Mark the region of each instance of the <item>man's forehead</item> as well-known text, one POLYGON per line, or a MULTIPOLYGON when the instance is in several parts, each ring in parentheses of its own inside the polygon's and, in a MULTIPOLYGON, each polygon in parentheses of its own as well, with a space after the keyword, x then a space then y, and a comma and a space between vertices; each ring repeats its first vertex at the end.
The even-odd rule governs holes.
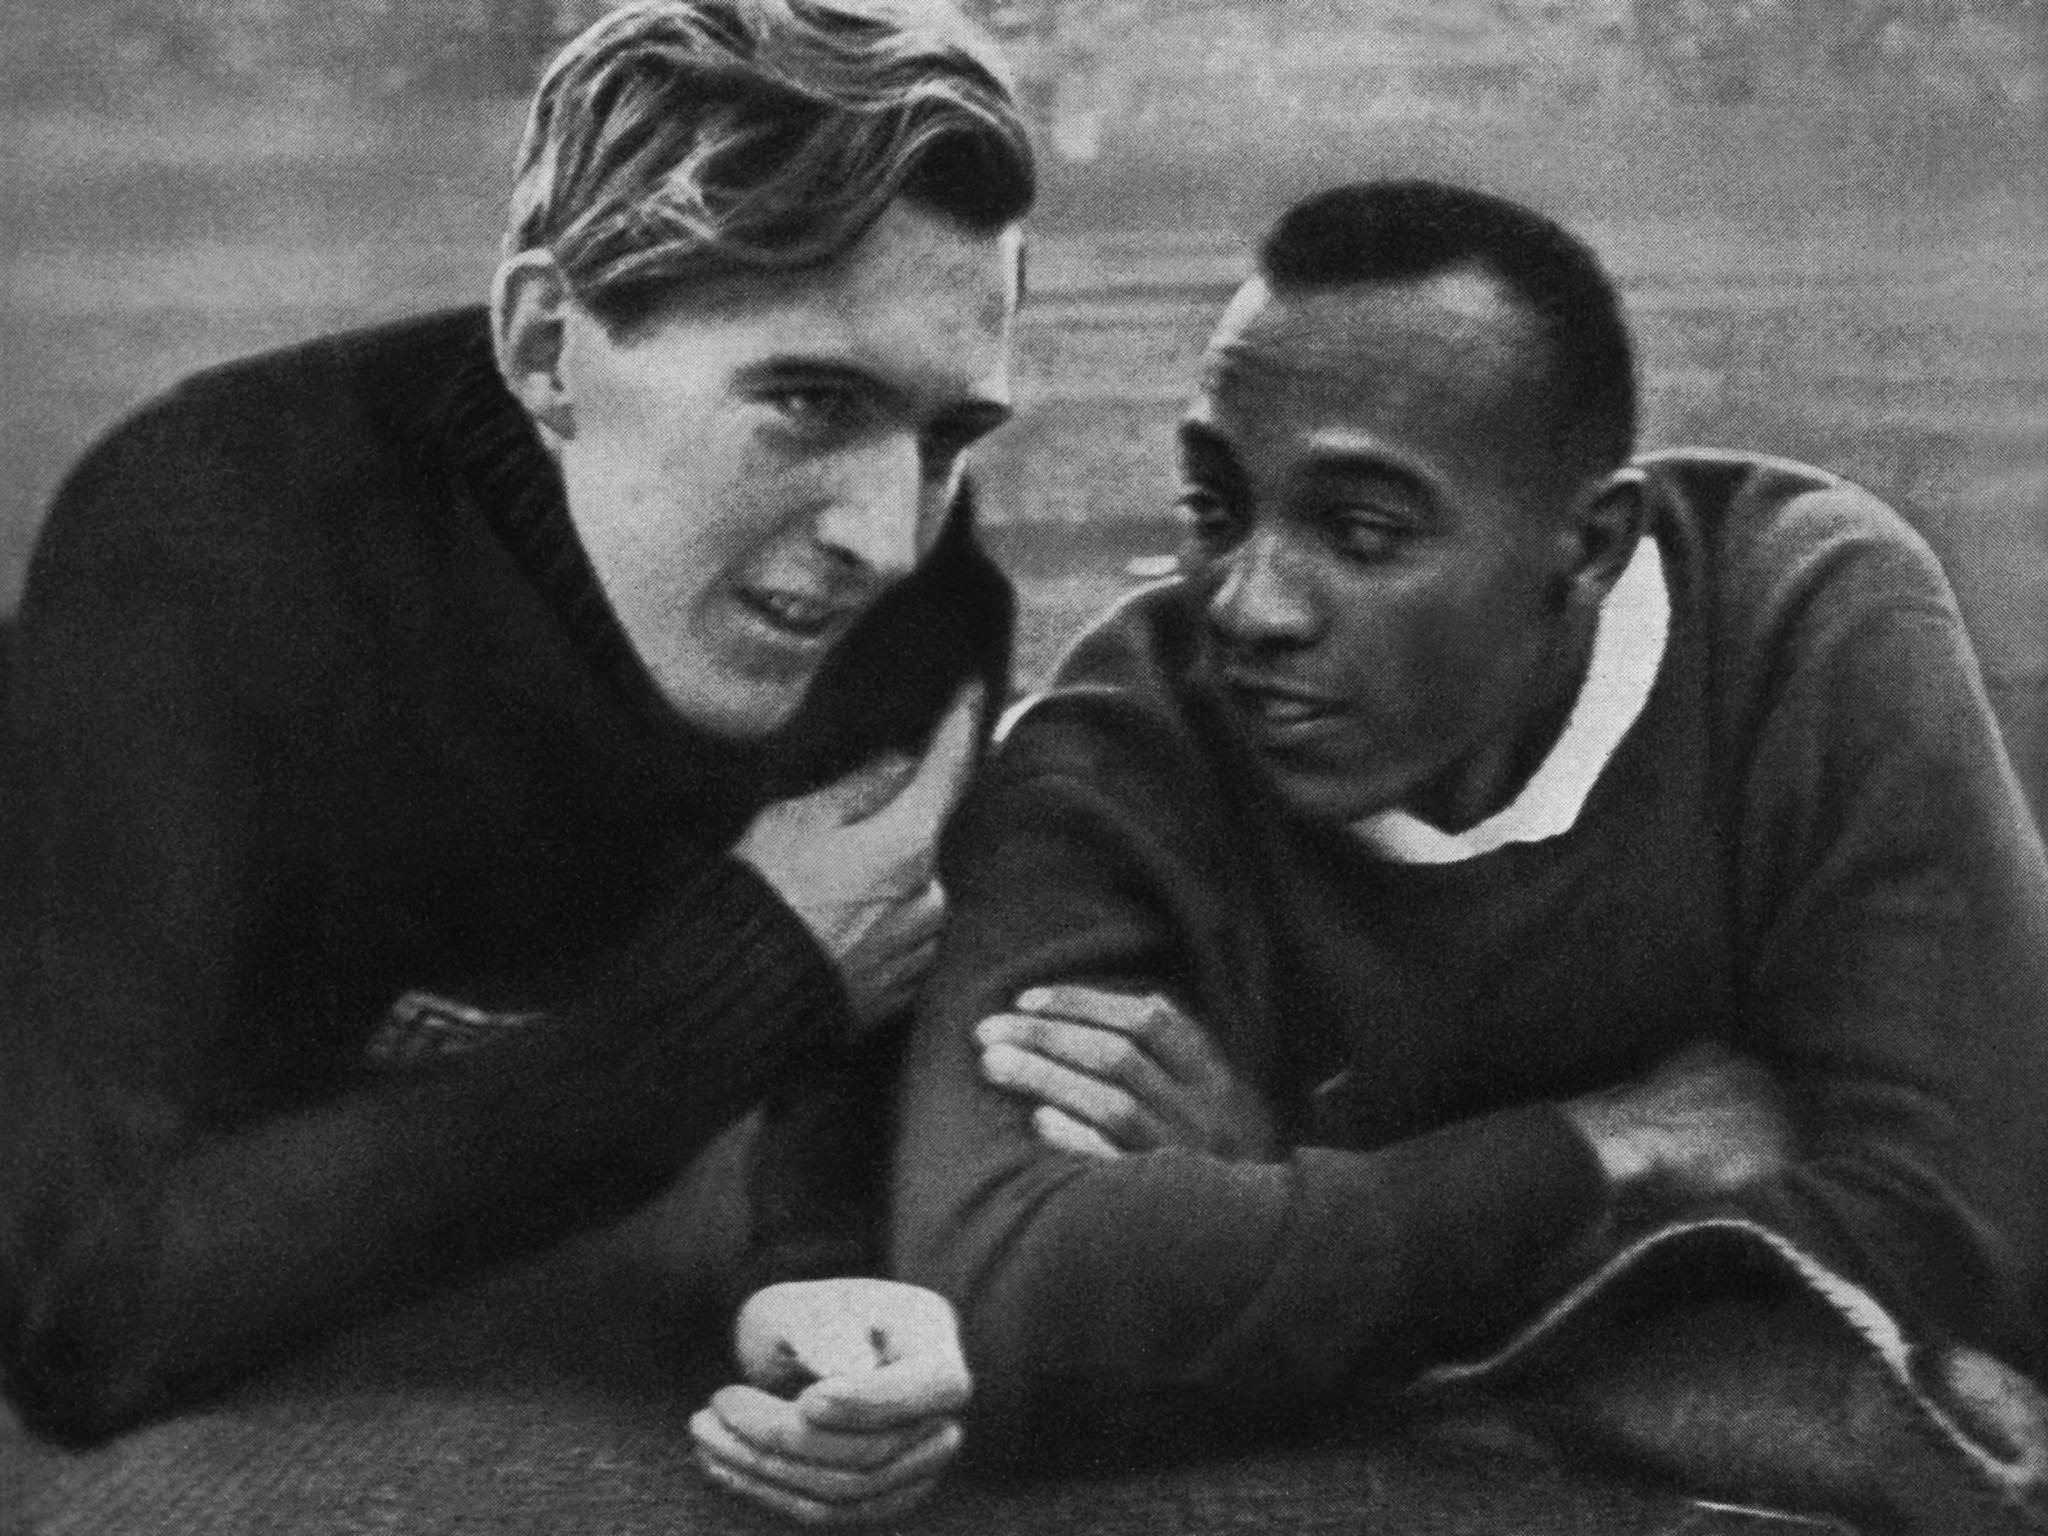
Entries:
POLYGON ((1231 300, 1209 343, 1200 372, 1203 394, 1239 398, 1325 399, 1332 405, 1377 398, 1392 390, 1463 391, 1479 398, 1538 377, 1542 353, 1534 322, 1487 273, 1462 268, 1423 278, 1275 292, 1261 276, 1248 280, 1231 300))
POLYGON ((897 238, 865 241, 855 251, 867 261, 853 263, 860 282, 896 293, 921 291, 939 285, 977 291, 983 298, 978 320, 990 326, 1002 324, 1019 301, 1022 272, 1022 227, 1014 224, 997 231, 971 230, 948 217, 899 203, 876 229, 879 235, 901 230, 897 238))
POLYGON ((929 375, 933 387, 960 388, 974 374, 974 392, 1001 392, 1009 329, 1017 301, 1020 232, 1015 228, 981 234, 915 210, 893 210, 859 246, 832 261, 794 271, 721 274, 692 287, 669 312, 676 322, 735 326, 777 352, 891 373, 901 369, 929 375))
POLYGON ((854 247, 815 265, 779 270, 733 270, 701 277, 674 292, 673 311, 723 318, 764 309, 797 309, 855 317, 871 309, 943 299, 982 330, 1001 330, 1017 307, 1022 273, 1022 229, 1016 225, 986 233, 898 204, 854 247))

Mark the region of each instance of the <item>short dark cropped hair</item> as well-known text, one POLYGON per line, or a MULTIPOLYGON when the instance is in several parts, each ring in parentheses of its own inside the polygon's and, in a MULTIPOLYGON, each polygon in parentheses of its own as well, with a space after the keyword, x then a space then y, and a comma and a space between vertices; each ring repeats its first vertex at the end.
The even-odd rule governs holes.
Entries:
POLYGON ((1475 190, 1428 180, 1389 180, 1341 186, 1310 197, 1283 214, 1260 247, 1259 269, 1273 292, 1425 279, 1462 268, 1492 277, 1537 324, 1546 346, 1571 444, 1602 471, 1623 464, 1634 452, 1638 406, 1633 347, 1615 288, 1589 247, 1555 222, 1520 204, 1475 190))
POLYGON ((608 324, 632 323, 692 280, 736 272, 793 270, 825 262, 850 249, 899 196, 979 232, 992 233, 1020 220, 1035 200, 1035 159, 1021 112, 995 45, 948 0, 629 0, 563 48, 537 88, 521 146, 505 244, 507 256, 543 248, 555 258, 577 299, 608 324))

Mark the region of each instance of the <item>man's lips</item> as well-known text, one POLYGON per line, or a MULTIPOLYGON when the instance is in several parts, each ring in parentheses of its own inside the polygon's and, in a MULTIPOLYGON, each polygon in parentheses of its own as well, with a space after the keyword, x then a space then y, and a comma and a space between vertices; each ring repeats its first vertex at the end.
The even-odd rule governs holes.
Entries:
POLYGON ((741 586, 735 589, 738 602, 753 616, 777 632, 799 642, 814 642, 830 636, 858 617, 867 604, 851 599, 777 587, 741 586))
POLYGON ((1304 734, 1340 715, 1338 702, 1305 688, 1281 680, 1228 672, 1219 679, 1224 696, 1236 715, 1262 737, 1284 739, 1304 734))

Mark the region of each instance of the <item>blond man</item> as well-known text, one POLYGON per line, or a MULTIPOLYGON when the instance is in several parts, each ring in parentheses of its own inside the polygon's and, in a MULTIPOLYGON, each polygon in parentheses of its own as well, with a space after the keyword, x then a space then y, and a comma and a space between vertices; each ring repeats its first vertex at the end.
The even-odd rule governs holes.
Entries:
MULTIPOLYGON (((190 379, 95 447, 58 495, 23 598, 8 711, 22 879, 0 1072, 0 1353, 8 1394, 32 1427, 80 1443, 170 1411, 345 1320, 634 1209, 798 1066, 898 1012, 929 960, 942 908, 928 846, 975 750, 983 699, 1006 667, 1010 596, 975 542, 959 474, 964 449, 1008 414, 1006 359, 1032 162, 1014 102, 988 46, 943 5, 826 0, 644 0, 608 15, 555 61, 533 102, 491 305, 317 341, 190 379)), ((696 1424, 705 1462, 723 1482, 809 1517, 890 1513, 915 1498, 953 1451, 966 1383, 944 1304, 904 1286, 827 1282, 763 1297, 745 1318, 743 1357, 801 1395, 724 1391, 696 1424)))

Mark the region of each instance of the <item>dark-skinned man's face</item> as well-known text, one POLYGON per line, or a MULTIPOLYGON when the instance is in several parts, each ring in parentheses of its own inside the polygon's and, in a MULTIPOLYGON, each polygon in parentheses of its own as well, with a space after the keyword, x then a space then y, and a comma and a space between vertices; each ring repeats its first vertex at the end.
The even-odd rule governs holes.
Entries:
POLYGON ((1565 511, 1574 494, 1553 453, 1544 353, 1533 324, 1486 275, 1456 270, 1426 279, 1275 294, 1256 279, 1230 305, 1205 359, 1201 386, 1181 428, 1182 509, 1191 529, 1183 564, 1206 602, 1205 673, 1232 724, 1295 812, 1347 822, 1399 806, 1455 831, 1505 804, 1549 743, 1576 688, 1586 635, 1567 598, 1584 548, 1565 511))

